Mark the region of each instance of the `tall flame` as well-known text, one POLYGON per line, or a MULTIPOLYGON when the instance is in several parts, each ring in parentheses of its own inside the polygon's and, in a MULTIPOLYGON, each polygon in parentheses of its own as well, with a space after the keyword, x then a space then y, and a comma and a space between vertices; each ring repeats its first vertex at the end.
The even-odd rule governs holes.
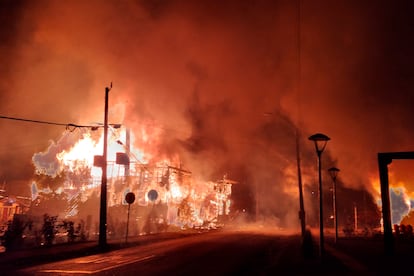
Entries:
MULTIPOLYGON (((232 183, 224 179, 217 182, 196 180, 190 172, 181 167, 179 157, 169 158, 162 157, 158 159, 152 152, 148 153, 134 146, 134 136, 131 132, 129 144, 126 146, 126 130, 122 129, 112 133, 108 140, 107 170, 108 184, 108 207, 122 204, 125 193, 131 191, 137 194, 136 204, 146 207, 150 202, 168 204, 168 222, 181 225, 196 225, 216 219, 220 216, 229 214, 231 204, 230 199, 232 183), (128 156, 128 162, 120 164, 116 161, 118 152, 128 156), (148 193, 151 189, 157 191, 157 198, 148 199, 148 193), (128 167, 128 175, 126 175, 126 167, 128 167), (177 215, 181 209, 181 216, 177 215)), ((103 169, 94 165, 95 156, 102 155, 103 147, 103 134, 96 140, 90 132, 83 134, 72 146, 57 152, 55 157, 66 178, 62 190, 69 190, 85 194, 91 194, 91 191, 98 190, 103 169)), ((144 142, 150 142, 149 131, 140 130, 140 133, 145 133, 144 142)), ((44 172, 38 163, 37 172, 44 172)))

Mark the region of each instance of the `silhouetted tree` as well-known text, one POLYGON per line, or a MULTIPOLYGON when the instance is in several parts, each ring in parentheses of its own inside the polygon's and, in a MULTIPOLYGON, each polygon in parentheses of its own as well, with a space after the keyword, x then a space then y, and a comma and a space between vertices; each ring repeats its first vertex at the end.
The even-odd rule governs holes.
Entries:
POLYGON ((55 229, 54 225, 57 219, 57 217, 55 216, 49 216, 48 214, 44 214, 44 221, 42 231, 46 245, 50 245, 53 243, 55 236, 55 229))
POLYGON ((4 240, 6 249, 8 250, 12 250, 17 249, 21 247, 23 243, 23 233, 25 229, 28 225, 23 216, 21 215, 14 215, 13 219, 12 221, 8 221, 7 225, 7 229, 5 233, 4 240))

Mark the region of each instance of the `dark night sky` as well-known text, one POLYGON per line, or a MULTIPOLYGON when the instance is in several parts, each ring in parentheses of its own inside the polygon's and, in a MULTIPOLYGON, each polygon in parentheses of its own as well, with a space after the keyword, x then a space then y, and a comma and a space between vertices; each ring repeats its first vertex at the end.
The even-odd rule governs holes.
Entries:
MULTIPOLYGON (((134 129, 145 122, 155 122, 166 130, 160 145, 162 152, 180 152, 188 168, 207 178, 230 170, 238 180, 257 184, 265 194, 277 195, 287 207, 291 202, 281 195, 295 193, 295 164, 294 127, 298 126, 302 135, 301 143, 305 185, 315 181, 315 154, 308 136, 319 131, 331 137, 323 162, 326 167, 334 165, 341 169, 340 179, 346 187, 363 188, 375 194, 378 187, 377 152, 414 150, 413 141, 414 128, 413 23, 414 1, 333 1, 301 0, 299 37, 297 1, 168 1, 148 0, 126 1, 75 0, 65 1, 33 1, 1 0, 0 13, 0 115, 57 122, 89 123, 103 121, 104 88, 113 80, 114 86, 110 96, 110 122, 120 122, 134 129), (300 50, 300 90, 298 84, 298 50, 300 50)), ((13 189, 25 187, 33 172, 31 161, 33 154, 45 150, 51 140, 56 141, 65 129, 60 127, 0 120, 0 180, 13 189)), ((410 190, 414 184, 413 163, 408 162, 392 167, 391 182, 403 184, 410 190)), ((273 200, 263 200, 271 205, 273 200)))

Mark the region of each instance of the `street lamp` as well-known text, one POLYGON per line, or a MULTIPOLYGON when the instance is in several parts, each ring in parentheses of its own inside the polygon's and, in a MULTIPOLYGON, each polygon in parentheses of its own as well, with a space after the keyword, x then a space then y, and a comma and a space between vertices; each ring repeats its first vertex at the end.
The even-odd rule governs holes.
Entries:
POLYGON ((319 133, 318 133, 309 137, 308 139, 314 142, 315 148, 318 157, 318 161, 319 183, 319 209, 320 213, 319 217, 320 231, 320 242, 319 251, 321 257, 324 253, 324 245, 323 224, 323 205, 322 186, 321 165, 321 155, 330 139, 329 137, 323 134, 319 133))
POLYGON ((330 167, 332 168, 328 169, 329 172, 333 181, 333 213, 335 232, 335 243, 337 242, 338 238, 338 227, 337 212, 336 193, 336 179, 338 174, 340 170, 339 169, 335 167, 330 167))

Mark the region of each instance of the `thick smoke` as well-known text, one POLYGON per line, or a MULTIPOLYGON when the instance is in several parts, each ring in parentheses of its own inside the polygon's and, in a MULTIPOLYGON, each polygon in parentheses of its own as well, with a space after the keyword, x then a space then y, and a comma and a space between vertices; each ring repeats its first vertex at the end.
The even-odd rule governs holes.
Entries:
MULTIPOLYGON (((298 21, 298 1, 125 1, 75 0, 62 2, 45 1, 3 1, 1 9, 2 67, 0 85, 1 115, 59 122, 86 123, 103 121, 104 89, 113 81, 114 86, 110 93, 110 121, 137 129, 142 122, 152 122, 163 127, 164 138, 161 151, 166 154, 180 152, 185 167, 201 177, 214 180, 226 173, 241 183, 235 192, 249 206, 258 199, 256 207, 264 214, 268 213, 277 216, 285 225, 297 220, 297 196, 295 127, 301 132, 300 144, 305 186, 315 184, 315 152, 308 136, 319 131, 332 138, 323 157, 324 169, 334 165, 341 169, 341 184, 357 189, 365 189, 376 194, 371 179, 377 176, 377 152, 412 150, 412 74, 411 35, 412 19, 408 11, 412 4, 408 1, 397 4, 372 4, 359 1, 301 1, 300 16, 298 21)), ((49 139, 58 139, 63 131, 60 127, 1 120, 0 181, 6 181, 12 191, 14 182, 29 179, 33 172, 32 155, 47 148, 49 139)))

